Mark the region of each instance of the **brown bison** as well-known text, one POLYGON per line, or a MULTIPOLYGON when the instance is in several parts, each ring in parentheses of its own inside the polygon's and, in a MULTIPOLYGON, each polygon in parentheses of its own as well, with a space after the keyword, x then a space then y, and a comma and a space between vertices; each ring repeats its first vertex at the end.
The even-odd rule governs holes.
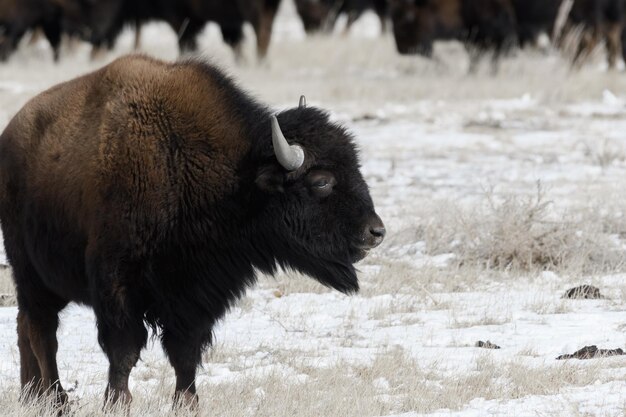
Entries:
POLYGON ((302 105, 275 115, 235 86, 232 81, 212 65, 195 61, 167 63, 140 56, 123 57, 95 72, 56 86, 33 99, 14 117, 0 137, 0 218, 8 260, 13 268, 19 308, 17 323, 22 387, 35 386, 39 393, 53 393, 58 402, 66 401, 56 364, 58 313, 71 301, 91 306, 95 310, 99 343, 110 361, 106 401, 130 403, 128 378, 147 340, 147 325, 157 331, 176 376, 175 401, 193 405, 197 402, 195 377, 203 349, 211 344, 213 326, 256 279, 256 270, 271 274, 279 267, 300 271, 345 294, 359 290, 354 265, 382 241, 386 230, 376 213, 367 186, 359 170, 359 160, 351 134, 329 120, 326 112, 302 105))
POLYGON ((495 62, 511 43, 513 43, 516 35, 515 13, 510 0, 390 0, 390 12, 397 49, 402 54, 420 54, 428 57, 432 55, 434 41, 455 39, 462 41, 471 46, 472 58, 472 67, 476 62, 478 54, 486 50, 493 50, 495 62))

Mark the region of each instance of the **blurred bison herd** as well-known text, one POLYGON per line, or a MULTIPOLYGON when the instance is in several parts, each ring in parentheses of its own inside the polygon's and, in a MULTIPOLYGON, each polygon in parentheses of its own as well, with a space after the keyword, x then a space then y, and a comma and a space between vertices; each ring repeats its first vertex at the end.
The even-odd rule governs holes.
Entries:
MULTIPOLYGON (((307 34, 318 32, 331 32, 340 16, 346 16, 346 31, 367 10, 373 10, 380 18, 382 31, 385 32, 390 20, 398 52, 402 54, 416 54, 431 57, 435 41, 452 39, 464 42, 474 63, 477 57, 491 51, 495 63, 503 55, 517 47, 535 45, 540 34, 546 34, 554 45, 561 46, 566 35, 574 32, 578 34, 572 61, 576 65, 582 62, 596 46, 605 42, 609 67, 614 68, 620 56, 625 54, 626 37, 624 26, 626 0, 293 0, 307 34)), ((209 21, 219 25, 225 43, 232 47, 236 55, 240 57, 244 23, 250 24, 256 35, 257 54, 261 60, 266 56, 271 38, 273 23, 282 0, 0 0, 0 60, 7 60, 18 47, 22 38, 28 33, 42 32, 51 45, 55 61, 59 59, 59 49, 62 38, 81 39, 93 45, 92 54, 114 47, 117 37, 126 26, 135 28, 135 46, 139 47, 140 29, 143 24, 153 21, 164 21, 176 32, 181 53, 192 52, 197 48, 196 37, 209 21)))

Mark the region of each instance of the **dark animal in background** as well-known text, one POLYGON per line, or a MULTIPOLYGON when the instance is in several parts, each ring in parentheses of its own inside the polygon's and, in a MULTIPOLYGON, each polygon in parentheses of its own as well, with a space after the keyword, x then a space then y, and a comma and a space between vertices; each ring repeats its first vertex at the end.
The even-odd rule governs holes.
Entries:
POLYGON ((91 306, 95 310, 99 341, 110 362, 107 400, 129 402, 128 378, 147 340, 146 324, 157 330, 176 376, 176 402, 197 403, 195 377, 203 349, 210 345, 213 326, 256 279, 255 269, 272 275, 280 267, 300 271, 345 294, 359 290, 354 265, 382 241, 386 230, 375 211, 367 186, 359 170, 359 160, 352 137, 345 129, 329 121, 327 113, 304 104, 276 115, 236 87, 230 79, 210 64, 192 61, 171 64, 140 56, 123 57, 98 71, 56 86, 33 99, 14 117, 0 137, 0 218, 7 256, 13 270, 19 308, 18 331, 22 386, 56 394, 58 402, 66 401, 56 365, 58 313, 71 301, 91 306))
POLYGON ((620 55, 622 52, 622 33, 624 28, 625 8, 625 0, 575 0, 571 9, 568 23, 570 29, 577 26, 582 29, 582 36, 574 58, 575 65, 579 65, 583 63, 598 44, 604 39, 607 50, 607 56, 609 68, 615 68, 620 55))
POLYGON ((512 0, 516 17, 518 43, 522 47, 534 44, 540 34, 544 33, 551 37, 554 35, 554 26, 563 0, 512 0))
POLYGON ((209 21, 217 23, 220 27, 225 42, 231 46, 238 55, 243 37, 243 25, 247 22, 251 24, 256 34, 257 52, 258 57, 262 59, 266 56, 270 42, 274 19, 281 0, 234 0, 226 2, 221 0, 160 0, 176 7, 165 10, 162 18, 168 22, 179 35, 179 44, 182 51, 193 51, 197 50, 196 39, 197 35, 209 21))
POLYGON ((141 25, 157 18, 159 15, 157 2, 148 0, 101 0, 95 1, 73 0, 64 0, 62 25, 65 31, 79 35, 84 40, 94 46, 93 55, 102 50, 113 49, 119 35, 125 27, 131 27, 136 30, 135 47, 138 47, 141 25))
POLYGON ((303 23, 304 28, 307 33, 312 33, 320 31, 330 32, 334 28, 339 16, 343 14, 347 15, 346 32, 359 19, 364 12, 371 9, 377 14, 380 20, 382 32, 386 31, 388 15, 388 7, 387 0, 295 0, 297 11, 303 23))
POLYGON ((390 12, 397 49, 402 54, 420 54, 428 57, 432 55, 434 40, 461 40, 469 46, 472 53, 472 67, 476 62, 478 55, 488 50, 494 53, 494 62, 514 43, 516 35, 515 13, 510 0, 390 0, 390 12))
POLYGON ((61 26, 61 9, 58 4, 49 0, 0 0, 0 61, 5 61, 17 48, 20 41, 27 32, 40 28, 42 29, 52 48, 54 60, 58 60, 60 47, 62 30, 61 26))
POLYGON ((137 28, 149 21, 161 20, 167 22, 178 35, 180 51, 185 52, 195 52, 197 48, 197 36, 207 23, 213 22, 219 25, 225 42, 233 48, 239 57, 241 44, 244 38, 243 27, 246 22, 251 24, 256 34, 257 52, 260 59, 266 56, 269 47, 274 19, 281 0, 234 0, 230 1, 214 0, 106 0, 95 2, 85 2, 81 0, 64 0, 73 3, 73 13, 65 12, 66 25, 83 34, 84 38, 97 47, 112 47, 124 26, 131 25, 137 28))

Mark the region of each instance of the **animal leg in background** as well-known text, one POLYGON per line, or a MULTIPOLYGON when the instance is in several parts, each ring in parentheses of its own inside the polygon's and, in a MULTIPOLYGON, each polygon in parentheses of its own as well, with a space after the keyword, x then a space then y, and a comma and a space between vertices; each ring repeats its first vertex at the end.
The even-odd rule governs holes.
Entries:
POLYGON ((382 0, 374 0, 374 9, 380 21, 381 27, 381 33, 385 34, 388 30, 387 20, 388 16, 388 9, 387 11, 388 6, 386 1, 382 0))
POLYGON ((581 35, 580 43, 579 44, 574 58, 572 64, 574 68, 580 68, 583 64, 585 60, 587 60, 599 42, 600 36, 598 29, 594 27, 595 28, 584 29, 581 35))
POLYGON ((53 53, 53 58, 55 62, 59 62, 59 53, 61 41, 61 29, 58 23, 58 20, 51 20, 53 21, 48 21, 43 24, 43 30, 46 37, 51 46, 53 53))
POLYGON ((135 34, 134 39, 134 49, 135 51, 140 49, 141 47, 141 34, 142 30, 141 29, 142 23, 138 18, 134 23, 135 34))
POLYGON ((197 43, 197 36, 205 26, 205 22, 191 19, 186 19, 178 25, 172 25, 178 36, 179 52, 183 54, 197 51, 198 46, 197 43))
POLYGON ((243 23, 231 26, 221 25, 220 28, 224 42, 232 48, 234 52, 235 56, 235 60, 240 64, 243 60, 243 36, 244 38, 243 29, 243 23))
POLYGON ((0 62, 6 61, 10 56, 17 48, 20 41, 25 34, 25 30, 18 30, 14 28, 10 27, 4 27, 4 33, 0 34, 0 62))
POLYGON ((362 14, 358 11, 351 11, 348 13, 348 17, 346 25, 343 33, 345 37, 349 32, 353 24, 358 20, 361 15, 362 14))
POLYGON ((257 55, 260 60, 264 59, 268 51, 271 39, 273 24, 276 12, 275 10, 264 10, 260 15, 257 22, 252 22, 255 32, 257 40, 257 55))
POLYGON ((607 25, 605 32, 606 43, 608 58, 608 64, 610 69, 615 69, 619 55, 622 49, 622 41, 621 36, 623 28, 623 25, 619 23, 612 23, 607 25))

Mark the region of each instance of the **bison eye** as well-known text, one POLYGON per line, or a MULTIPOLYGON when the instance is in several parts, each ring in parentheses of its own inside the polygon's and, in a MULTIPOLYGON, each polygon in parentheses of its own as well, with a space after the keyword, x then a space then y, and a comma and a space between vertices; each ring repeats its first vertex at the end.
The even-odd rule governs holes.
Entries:
POLYGON ((316 196, 321 197, 325 197, 329 195, 332 191, 335 184, 336 186, 336 180, 333 174, 327 171, 311 171, 306 177, 305 181, 311 193, 316 196))
POLYGON ((324 188, 330 186, 330 183, 325 179, 320 179, 312 184, 312 187, 320 188, 324 188))

